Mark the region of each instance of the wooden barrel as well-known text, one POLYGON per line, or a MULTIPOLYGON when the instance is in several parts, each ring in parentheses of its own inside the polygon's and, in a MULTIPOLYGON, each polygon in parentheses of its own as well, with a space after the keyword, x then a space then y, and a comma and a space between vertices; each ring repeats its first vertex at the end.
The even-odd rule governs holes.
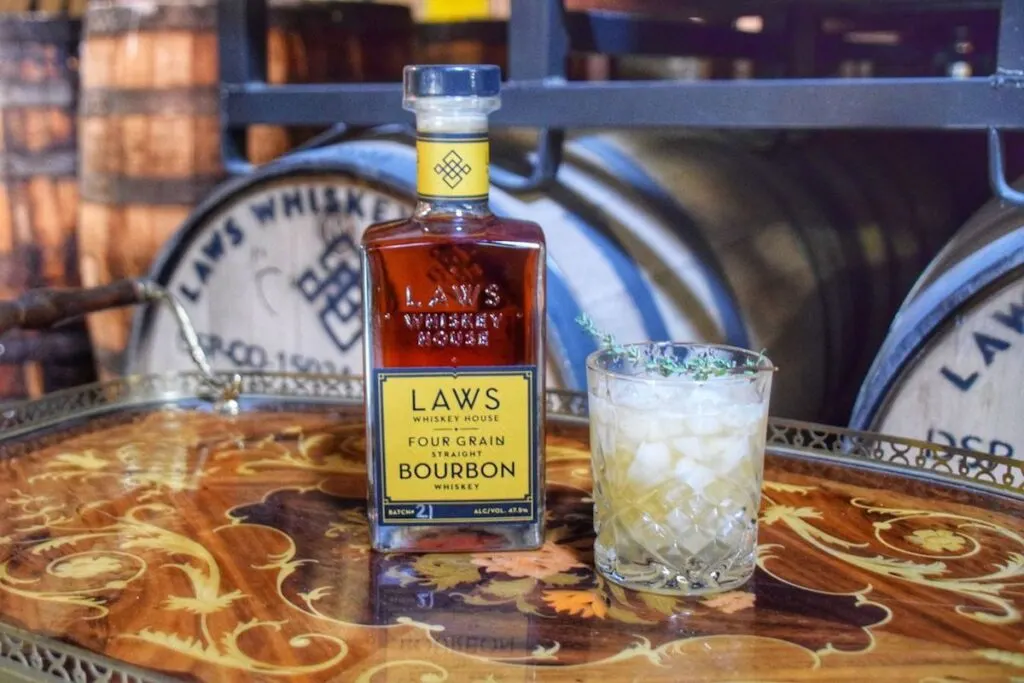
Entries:
POLYGON ((844 132, 799 136, 764 152, 769 159, 796 175, 802 187, 813 193, 833 225, 840 226, 844 254, 856 275, 852 319, 850 356, 845 364, 844 395, 836 398, 835 421, 845 421, 856 391, 881 344, 894 313, 920 271, 956 227, 956 213, 948 199, 950 191, 940 168, 931 164, 929 144, 914 137, 889 133, 844 132))
MULTIPOLYGON (((55 16, 27 14, 0 16, 0 158, 0 298, 13 298, 31 287, 79 285, 75 230, 78 192, 75 176, 76 164, 77 51, 81 22, 55 16)), ((81 322, 45 334, 11 333, 0 341, 0 402, 38 396, 43 393, 94 380, 88 333, 81 322)))
MULTIPOLYGON (((107 2, 91 4, 85 16, 85 37, 82 48, 82 85, 80 117, 80 176, 82 199, 79 230, 82 280, 89 286, 146 273, 153 256, 198 203, 223 177, 220 149, 216 6, 214 0, 199 0, 186 3, 154 2, 107 2)), ((130 322, 130 311, 110 311, 90 316, 89 323, 101 377, 119 375, 130 322)))
MULTIPOLYGON (((92 3, 86 16, 81 124, 81 172, 83 201, 80 224, 83 278, 90 286, 145 273, 154 255, 198 203, 224 176, 221 158, 215 0, 198 0, 180 4, 166 0, 143 3, 120 1, 92 3)), ((410 11, 404 6, 334 2, 298 5, 271 1, 268 38, 268 78, 272 83, 334 81, 396 80, 412 55, 413 28, 410 11)), ((131 314, 127 310, 90 315, 89 324, 103 378, 120 374, 131 314)), ((248 151, 253 162, 264 163, 312 136, 317 130, 254 126, 248 132, 248 151)))
MULTIPOLYGON (((267 79, 270 84, 301 83, 389 82, 401 80, 403 66, 413 62, 414 30, 412 15, 408 7, 396 4, 328 2, 272 5, 268 15, 267 79)), ((252 163, 262 164, 280 156, 319 132, 317 128, 289 128, 255 124, 247 130, 247 156, 252 163)))
MULTIPOLYGON (((449 22, 421 22, 416 25, 416 62, 422 63, 475 64, 483 63, 498 65, 504 74, 508 75, 508 21, 487 19, 472 19, 449 22)), ((605 80, 609 73, 609 61, 607 56, 572 52, 565 62, 568 80, 605 80)))
POLYGON ((1024 423, 1021 419, 1024 388, 1024 212, 992 200, 964 225, 926 270, 898 314, 864 382, 850 420, 852 426, 1010 457, 1024 453, 1024 423))
POLYGON ((416 27, 416 62, 421 63, 438 63, 467 64, 480 63, 499 65, 505 75, 508 71, 507 22, 503 21, 483 19, 451 22, 419 22, 416 27))
MULTIPOLYGON (((650 339, 711 340, 758 348, 764 346, 781 367, 773 410, 780 415, 818 419, 841 388, 853 342, 864 323, 853 315, 863 281, 889 265, 847 255, 859 242, 842 234, 846 224, 832 225, 815 198, 783 169, 767 163, 744 146, 723 138, 657 134, 601 135, 578 137, 570 143, 556 184, 542 193, 511 194, 494 187, 490 198, 496 213, 536 220, 545 228, 549 249, 548 385, 579 389, 585 385, 584 359, 596 346, 573 322, 582 310, 623 341, 650 339)), ((152 275, 175 292, 192 315, 215 365, 222 368, 331 372, 360 370, 362 326, 357 246, 362 230, 372 222, 408 215, 414 204, 415 151, 407 138, 382 136, 284 157, 247 178, 229 184, 200 206, 161 257, 152 275)), ((167 312, 154 311, 137 319, 130 348, 135 371, 148 372, 190 367, 167 312)), ((505 170, 522 170, 527 156, 519 142, 495 137, 492 159, 505 170)))

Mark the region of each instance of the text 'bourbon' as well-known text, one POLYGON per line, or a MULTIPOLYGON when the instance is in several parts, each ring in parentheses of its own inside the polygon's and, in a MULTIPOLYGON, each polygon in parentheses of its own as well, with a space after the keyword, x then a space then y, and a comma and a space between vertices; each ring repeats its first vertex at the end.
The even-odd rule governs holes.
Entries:
POLYGON ((404 71, 404 105, 416 113, 418 203, 412 218, 375 225, 365 231, 361 244, 366 325, 367 439, 371 536, 374 549, 416 551, 514 550, 539 547, 543 537, 545 253, 544 233, 533 223, 496 217, 489 209, 489 147, 486 117, 499 107, 500 71, 495 66, 413 66, 404 71))

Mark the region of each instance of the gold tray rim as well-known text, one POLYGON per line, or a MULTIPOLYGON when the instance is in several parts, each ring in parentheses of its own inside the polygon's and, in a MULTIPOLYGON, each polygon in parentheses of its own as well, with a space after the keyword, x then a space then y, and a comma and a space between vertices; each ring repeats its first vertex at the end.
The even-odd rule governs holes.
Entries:
MULTIPOLYGON (((1024 461, 920 440, 815 423, 771 417, 767 437, 767 452, 774 455, 822 461, 956 486, 1024 501, 1024 461)), ((160 374, 134 375, 49 394, 40 398, 0 406, 0 459, 17 456, 21 451, 39 447, 39 442, 25 437, 45 429, 54 430, 65 422, 131 409, 174 405, 200 407, 204 405, 215 408, 210 396, 216 394, 200 373, 180 372, 160 374)), ((355 375, 250 372, 246 373, 215 373, 225 380, 238 377, 243 407, 265 402, 305 404, 361 403, 363 399, 363 377, 355 375)), ((587 398, 584 392, 548 389, 546 393, 547 417, 587 420, 587 398)))

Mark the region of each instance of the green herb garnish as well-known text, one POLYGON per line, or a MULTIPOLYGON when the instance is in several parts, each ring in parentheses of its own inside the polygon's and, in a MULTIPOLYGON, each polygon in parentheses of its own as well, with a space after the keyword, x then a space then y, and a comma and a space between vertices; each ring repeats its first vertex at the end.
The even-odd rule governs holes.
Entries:
POLYGON ((647 371, 665 376, 684 375, 700 381, 732 374, 750 374, 757 371, 765 358, 766 350, 762 349, 756 358, 747 358, 742 366, 734 360, 726 359, 707 352, 695 354, 683 361, 679 360, 668 345, 636 345, 624 346, 617 343, 612 335, 598 330, 594 322, 587 314, 583 313, 575 320, 584 330, 597 339, 601 348, 609 351, 615 356, 636 366, 641 366, 647 371))

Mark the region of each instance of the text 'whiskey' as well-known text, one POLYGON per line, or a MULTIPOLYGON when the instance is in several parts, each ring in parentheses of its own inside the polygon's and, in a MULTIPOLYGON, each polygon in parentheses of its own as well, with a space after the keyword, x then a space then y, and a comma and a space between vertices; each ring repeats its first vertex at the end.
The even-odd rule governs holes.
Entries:
POLYGON ((418 201, 413 217, 372 226, 364 232, 361 245, 367 338, 365 356, 369 506, 372 546, 379 550, 429 551, 508 550, 537 548, 543 541, 545 246, 542 229, 534 223, 496 217, 489 209, 489 146, 486 117, 499 107, 500 70, 493 66, 411 66, 404 73, 404 107, 416 112, 418 201))

